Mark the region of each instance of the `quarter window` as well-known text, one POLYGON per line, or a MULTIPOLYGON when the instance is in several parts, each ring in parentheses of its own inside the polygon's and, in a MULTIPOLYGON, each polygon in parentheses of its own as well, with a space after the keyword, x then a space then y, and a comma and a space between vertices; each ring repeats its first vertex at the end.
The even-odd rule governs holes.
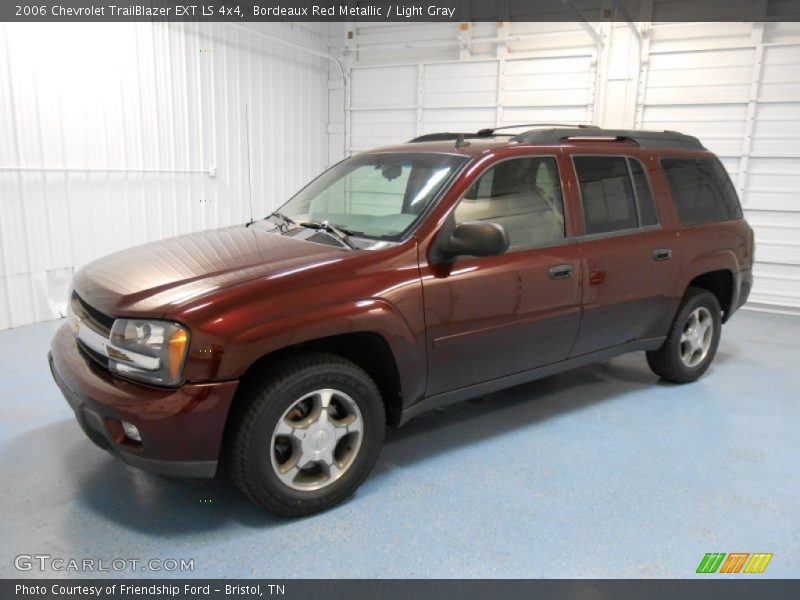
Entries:
POLYGON ((504 227, 509 237, 511 251, 541 246, 565 238, 563 204, 560 186, 560 180, 555 159, 551 157, 526 157, 499 162, 481 175, 462 198, 455 210, 456 224, 468 221, 484 221, 496 223, 504 227))
POLYGON ((575 156, 574 163, 579 182, 584 216, 585 231, 587 235, 627 230, 658 224, 658 216, 648 181, 641 163, 635 159, 624 157, 590 156, 575 156))
POLYGON ((628 160, 634 184, 634 189, 639 209, 640 225, 644 227, 659 224, 659 218, 649 183, 643 167, 640 161, 629 157, 628 160))
POLYGON ((742 213, 736 192, 724 168, 717 159, 691 159, 663 158, 661 163, 677 207, 679 218, 683 224, 688 225, 742 218, 742 213))

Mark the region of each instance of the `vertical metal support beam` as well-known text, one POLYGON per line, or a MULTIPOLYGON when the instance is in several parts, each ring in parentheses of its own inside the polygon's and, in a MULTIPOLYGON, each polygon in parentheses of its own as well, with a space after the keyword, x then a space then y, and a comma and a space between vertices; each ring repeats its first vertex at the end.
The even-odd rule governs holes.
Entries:
POLYGON ((635 52, 629 51, 626 65, 624 83, 624 90, 621 125, 626 128, 631 128, 635 120, 636 94, 637 96, 639 76, 641 71, 641 64, 643 37, 640 29, 633 21, 621 0, 612 0, 616 13, 625 23, 628 29, 633 43, 635 43, 635 52), (629 110, 630 108, 629 98, 631 95, 631 88, 633 88, 633 110, 629 110), (632 59, 635 59, 635 66, 633 67, 634 77, 629 77, 631 67, 632 59))
POLYGON ((344 27, 344 41, 345 55, 352 57, 353 60, 358 60, 358 42, 357 35, 358 35, 356 23, 352 21, 346 21, 343 23, 344 27))
POLYGON ((596 103, 597 99, 599 83, 598 72, 598 53, 596 50, 591 60, 589 75, 589 87, 588 85, 589 94, 587 100, 587 105, 586 122, 590 124, 594 124, 597 113, 596 103))
POLYGON ((639 64, 636 82, 634 101, 634 115, 633 124, 634 128, 641 128, 643 123, 649 65, 652 26, 653 8, 653 0, 644 0, 640 7, 641 30, 641 35, 639 47, 639 64))
POLYGON ((581 11, 575 7, 571 0, 561 0, 562 2, 568 9, 573 16, 575 20, 594 41, 598 45, 603 45, 603 40, 601 34, 597 32, 587 20, 581 11))
POLYGON ((459 26, 458 40, 459 44, 459 59, 463 60, 471 58, 471 51, 472 31, 471 24, 467 22, 461 22, 459 26))
POLYGON ((497 83, 496 106, 496 110, 495 127, 499 127, 503 125, 504 121, 504 100, 505 86, 506 64, 506 59, 499 59, 497 65, 497 83))
POLYGON ((352 111, 351 113, 352 99, 351 81, 352 79, 352 64, 358 61, 358 35, 356 22, 352 21, 344 21, 344 54, 346 62, 346 72, 342 82, 343 87, 342 94, 343 110, 344 114, 342 126, 343 143, 344 147, 343 154, 343 158, 347 158, 351 153, 352 135, 352 111))
POLYGON ((632 20, 625 7, 623 3, 619 0, 613 0, 613 4, 615 9, 622 18, 634 36, 638 39, 640 44, 642 38, 641 33, 632 20))
MULTIPOLYGON (((506 57, 508 53, 509 23, 505 21, 497 21, 497 38, 498 40, 496 48, 497 68, 497 86, 495 127, 499 127, 503 125, 504 115, 504 98, 505 86, 506 64, 506 57)), ((507 2, 504 6, 507 12, 507 2)))
POLYGON ((497 40, 496 51, 496 57, 498 60, 505 59, 508 53, 509 31, 510 23, 505 21, 498 21, 496 25, 496 36, 497 40))
POLYGON ((599 41, 596 45, 590 66, 589 98, 587 100, 587 108, 586 121, 591 124, 599 124, 603 114, 603 108, 608 77, 608 68, 612 39, 613 22, 601 24, 601 32, 598 37, 599 41))
POLYGON ((751 40, 755 46, 755 50, 748 96, 748 102, 742 147, 736 185, 738 194, 742 205, 746 205, 744 194, 746 188, 755 122, 755 118, 758 106, 761 78, 763 69, 764 47, 763 42, 764 22, 752 23, 751 40))
POLYGON ((342 80, 343 90, 342 95, 344 104, 343 111, 343 154, 343 158, 347 158, 351 153, 351 94, 352 88, 351 84, 352 72, 350 61, 348 61, 346 70, 342 80))
POLYGON ((419 136, 423 134, 424 119, 424 93, 425 71, 425 66, 423 63, 419 63, 417 67, 417 79, 416 102, 416 136, 419 136))
POLYGON ((650 47, 651 41, 650 30, 643 31, 642 41, 639 52, 639 67, 637 76, 634 115, 634 128, 641 128, 643 124, 649 69, 650 47))
POLYGON ((342 84, 343 88, 342 92, 343 112, 342 133, 343 139, 343 158, 347 158, 351 153, 351 90, 352 64, 358 61, 358 35, 356 22, 352 21, 344 21, 344 56, 346 67, 346 73, 342 80, 342 84))

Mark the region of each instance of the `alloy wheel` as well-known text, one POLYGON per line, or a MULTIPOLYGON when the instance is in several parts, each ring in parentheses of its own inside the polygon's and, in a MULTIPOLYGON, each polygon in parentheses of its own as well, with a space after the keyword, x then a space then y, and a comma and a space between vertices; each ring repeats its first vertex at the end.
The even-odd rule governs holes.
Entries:
POLYGON ((714 322, 710 311, 705 306, 700 306, 691 312, 684 326, 680 341, 680 349, 681 359, 684 365, 690 368, 696 367, 706 358, 712 343, 714 328, 714 322))
POLYGON ((318 490, 330 485, 341 477, 353 463, 360 449, 363 436, 363 421, 361 413, 355 401, 343 391, 327 388, 311 392, 296 400, 284 413, 274 429, 271 442, 271 463, 276 475, 287 486, 295 490, 306 491, 318 490))

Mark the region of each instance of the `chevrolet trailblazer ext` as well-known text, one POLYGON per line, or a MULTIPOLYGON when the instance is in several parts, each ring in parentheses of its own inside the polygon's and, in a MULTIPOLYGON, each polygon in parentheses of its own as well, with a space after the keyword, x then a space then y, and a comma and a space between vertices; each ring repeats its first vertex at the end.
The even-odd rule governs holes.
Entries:
POLYGON ((91 263, 75 274, 68 318, 52 340, 51 371, 89 438, 133 466, 171 476, 211 478, 222 461, 243 493, 260 506, 288 517, 308 514, 340 503, 364 481, 378 457, 386 425, 398 426, 419 412, 632 351, 646 351, 651 370, 669 382, 691 382, 704 374, 715 355, 723 323, 746 301, 752 282, 753 236, 723 165, 695 138, 673 132, 603 130, 593 126, 537 128, 521 133, 431 134, 404 144, 356 155, 333 166, 264 220, 145 244, 91 263))

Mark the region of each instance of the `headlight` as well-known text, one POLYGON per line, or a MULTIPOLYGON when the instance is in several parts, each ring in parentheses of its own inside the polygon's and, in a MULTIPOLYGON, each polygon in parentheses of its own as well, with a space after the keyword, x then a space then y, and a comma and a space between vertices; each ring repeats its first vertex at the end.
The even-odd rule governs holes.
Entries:
POLYGON ((180 324, 165 321, 130 319, 118 319, 114 322, 111 332, 110 341, 106 347, 110 369, 121 375, 157 385, 175 386, 181 384, 183 368, 189 345, 189 331, 180 324))

